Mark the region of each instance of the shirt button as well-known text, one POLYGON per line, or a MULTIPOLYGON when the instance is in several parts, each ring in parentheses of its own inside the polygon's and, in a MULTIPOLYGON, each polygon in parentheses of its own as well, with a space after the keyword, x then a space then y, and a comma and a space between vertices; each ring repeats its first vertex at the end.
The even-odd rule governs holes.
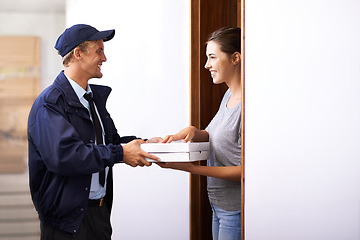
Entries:
POLYGON ((86 187, 85 190, 88 191, 88 187, 86 187))
POLYGON ((80 211, 83 212, 85 210, 82 208, 80 208, 80 211))
POLYGON ((95 141, 91 140, 89 141, 92 143, 95 141))
POLYGON ((75 230, 74 230, 73 229, 74 233, 78 232, 75 230))

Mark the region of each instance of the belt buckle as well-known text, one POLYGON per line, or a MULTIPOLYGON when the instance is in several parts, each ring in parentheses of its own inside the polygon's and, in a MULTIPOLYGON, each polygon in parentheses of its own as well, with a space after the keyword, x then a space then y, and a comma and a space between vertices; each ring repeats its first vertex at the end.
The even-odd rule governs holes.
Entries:
POLYGON ((104 199, 102 198, 101 197, 99 204, 100 208, 103 204, 104 199))

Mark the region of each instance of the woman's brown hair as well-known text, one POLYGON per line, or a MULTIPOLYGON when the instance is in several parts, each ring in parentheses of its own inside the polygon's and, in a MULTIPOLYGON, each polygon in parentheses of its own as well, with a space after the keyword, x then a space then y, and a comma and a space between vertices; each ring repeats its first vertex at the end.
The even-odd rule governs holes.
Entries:
POLYGON ((210 42, 210 41, 214 41, 220 45, 220 50, 226 53, 231 55, 235 52, 237 52, 241 53, 241 32, 240 28, 234 27, 224 27, 217 30, 210 35, 206 43, 206 44, 210 42))

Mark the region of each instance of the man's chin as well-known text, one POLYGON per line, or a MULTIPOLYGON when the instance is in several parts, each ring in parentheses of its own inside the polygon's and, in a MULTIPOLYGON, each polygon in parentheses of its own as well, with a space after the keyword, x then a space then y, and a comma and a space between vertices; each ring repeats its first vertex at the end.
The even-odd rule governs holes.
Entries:
POLYGON ((99 78, 99 79, 103 77, 103 74, 101 73, 96 75, 92 78, 99 78))

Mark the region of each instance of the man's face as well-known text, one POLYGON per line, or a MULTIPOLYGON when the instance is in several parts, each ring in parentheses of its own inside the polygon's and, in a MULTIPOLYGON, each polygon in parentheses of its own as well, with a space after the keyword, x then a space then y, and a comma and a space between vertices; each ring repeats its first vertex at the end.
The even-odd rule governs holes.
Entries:
POLYGON ((83 54, 81 65, 84 72, 84 74, 88 75, 88 79, 95 78, 101 78, 103 75, 101 71, 101 67, 103 62, 107 61, 106 57, 104 53, 104 47, 103 40, 98 40, 96 41, 91 41, 88 46, 86 52, 81 52, 82 56, 83 54))

